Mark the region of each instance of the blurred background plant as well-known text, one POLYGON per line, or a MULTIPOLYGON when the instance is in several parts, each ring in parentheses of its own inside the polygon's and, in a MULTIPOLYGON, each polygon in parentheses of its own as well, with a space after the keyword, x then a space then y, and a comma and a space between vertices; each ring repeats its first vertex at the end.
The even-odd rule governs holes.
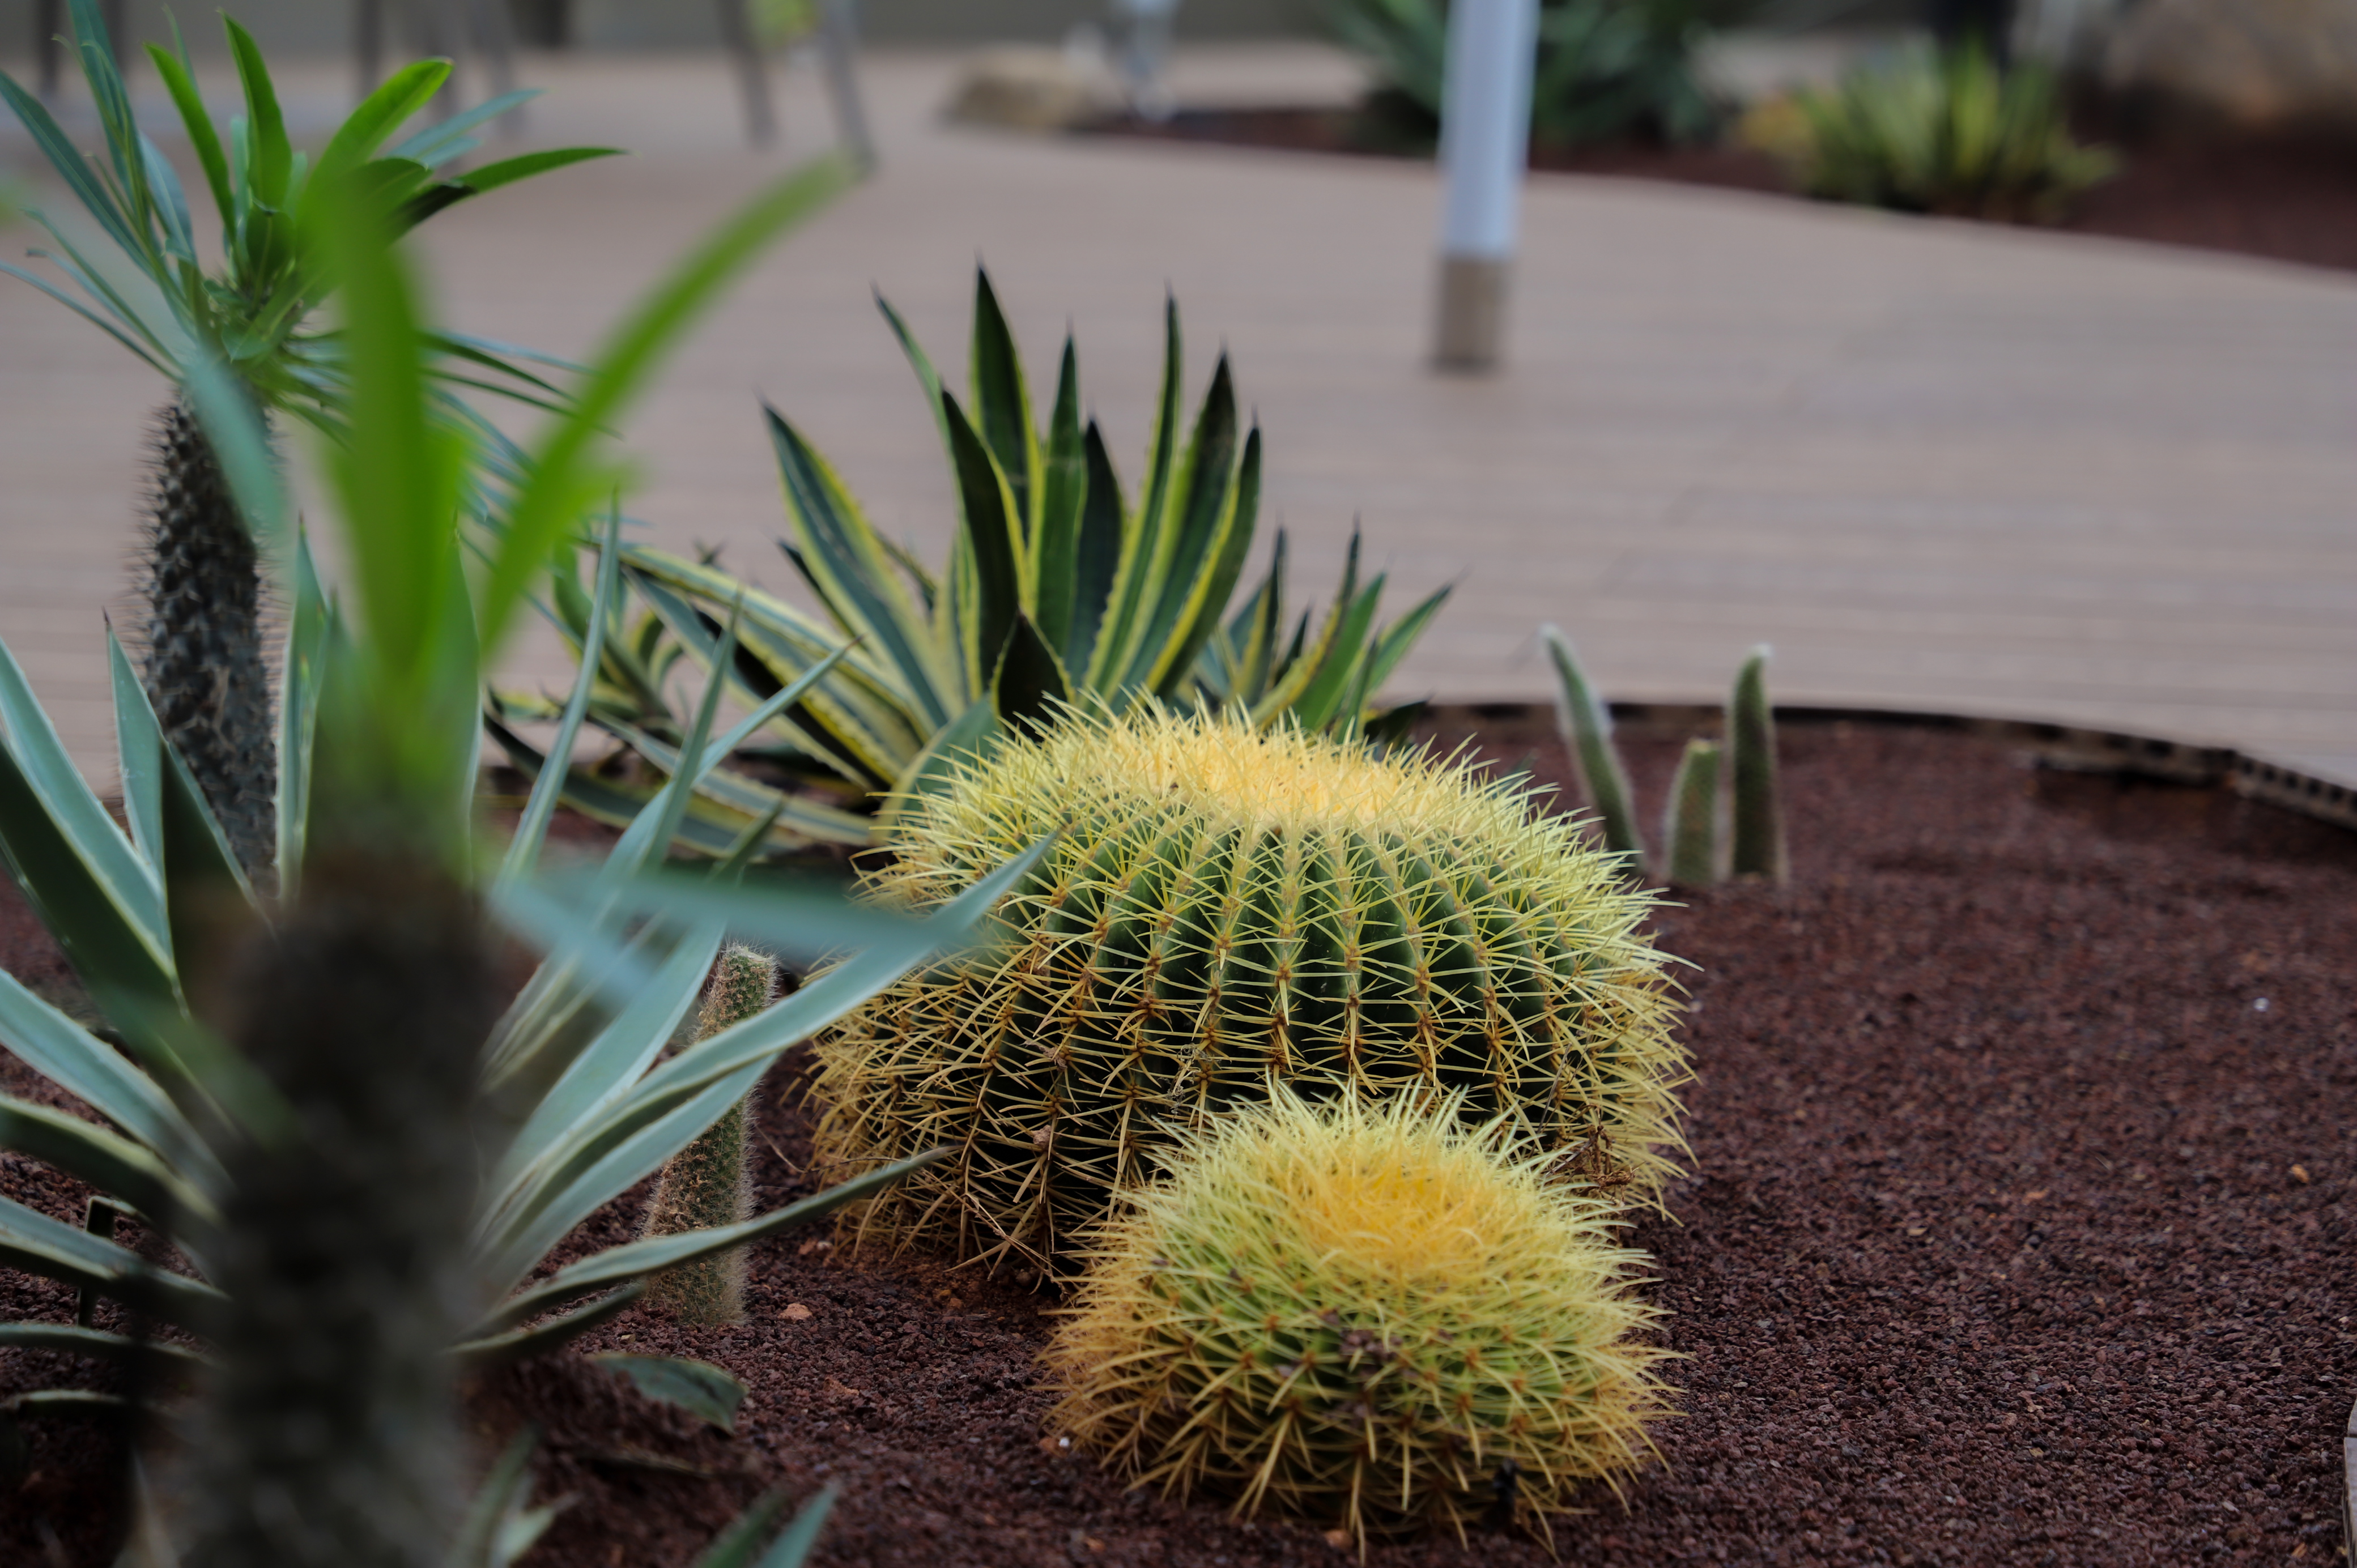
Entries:
MULTIPOLYGON (((36 252, 88 301, 11 263, 0 265, 93 324, 174 384, 151 445, 152 505, 141 570, 148 607, 137 642, 144 681, 165 734, 194 774, 248 876, 271 875, 274 742, 262 625, 264 570, 209 436, 188 403, 188 379, 199 366, 217 366, 264 424, 283 413, 340 437, 351 413, 347 337, 312 322, 339 281, 296 236, 319 194, 349 177, 368 183, 404 230, 469 197, 613 150, 581 146, 526 154, 447 177, 438 172, 479 145, 470 131, 533 95, 515 92, 384 147, 402 126, 426 107, 451 70, 447 59, 420 60, 399 70, 354 109, 314 157, 292 146, 271 74, 254 41, 235 20, 222 19, 246 111, 221 127, 202 102, 187 48, 146 50, 180 119, 222 229, 218 264, 200 258, 190 206, 175 168, 137 125, 115 51, 95 0, 70 0, 74 44, 103 132, 104 156, 85 158, 41 102, 1 71, 0 94, 120 259, 89 250, 46 211, 28 210, 57 248, 36 252)), ((428 369, 436 416, 492 431, 468 412, 455 389, 477 388, 545 405, 556 390, 528 366, 542 358, 503 344, 435 331, 428 369)))
MULTIPOLYGON (((1321 616, 1287 605, 1286 541, 1279 532, 1266 575, 1239 607, 1230 607, 1255 534, 1261 476, 1260 433, 1242 429, 1227 360, 1221 358, 1189 432, 1180 429, 1183 363, 1178 310, 1169 304, 1159 400, 1139 491, 1125 493, 1095 421, 1082 422, 1076 350, 1068 336, 1045 431, 1035 415, 1020 356, 986 274, 977 272, 967 402, 952 392, 889 305, 883 306, 938 423, 960 504, 947 566, 937 573, 876 531, 827 461, 774 409, 766 417, 784 482, 790 534, 780 545, 822 607, 813 616, 706 563, 637 544, 624 547, 625 578, 646 607, 627 634, 605 644, 588 715, 660 778, 675 770, 682 724, 664 682, 679 664, 720 674, 742 702, 770 705, 787 683, 814 682, 790 707, 764 720, 759 760, 785 774, 783 789, 741 768, 720 769, 697 793, 685 843, 718 854, 752 822, 766 822, 762 849, 784 854, 815 843, 864 846, 893 812, 933 786, 957 756, 988 752, 1012 726, 1057 723, 1066 703, 1095 701, 1116 712, 1145 701, 1248 714, 1253 723, 1392 738, 1418 709, 1377 710, 1372 699, 1448 596, 1444 587, 1388 625, 1378 624, 1384 576, 1362 580, 1355 535, 1337 594, 1321 616), (729 616, 739 617, 739 639, 725 657, 716 633, 729 616)), ((576 765, 567 784, 567 803, 601 821, 627 821, 651 787, 576 765)), ((490 729, 521 767, 536 774, 545 760, 514 726, 554 713, 553 702, 494 696, 490 729)), ((550 613, 577 649, 590 612, 582 585, 559 575, 550 613)))
MULTIPOLYGON (((1719 128, 1726 109, 1696 74, 1695 50, 1712 29, 1751 8, 1741 0, 1543 0, 1532 96, 1532 135, 1538 143, 1566 146, 1638 136, 1675 144, 1707 139, 1719 128)), ((1329 0, 1327 14, 1336 37, 1369 59, 1379 84, 1369 102, 1370 113, 1399 135, 1427 139, 1437 135, 1440 118, 1448 26, 1444 0, 1329 0)))
POLYGON ((1795 183, 1813 198, 1909 211, 2017 222, 2051 222, 2064 216, 2074 198, 2115 174, 2119 162, 2108 150, 2081 145, 2072 134, 2057 76, 2042 66, 2023 60, 2003 68, 1976 42, 1942 49, 1914 48, 1852 71, 1836 87, 1764 101, 1745 117, 1744 138, 1784 163, 1795 183))
MULTIPOLYGON (((779 1052, 965 933, 1028 860, 922 928, 850 907, 833 892, 735 887, 757 833, 705 876, 669 881, 654 872, 695 781, 743 736, 713 734, 721 685, 710 682, 682 740, 688 764, 592 871, 542 867, 557 780, 537 789, 497 864, 475 843, 480 681, 523 600, 619 476, 603 439, 700 311, 774 236, 824 204, 852 176, 833 158, 779 182, 716 229, 623 322, 515 469, 494 532, 467 540, 483 448, 447 411, 431 377, 436 343, 393 242, 404 224, 381 184, 358 168, 322 182, 286 236, 298 264, 338 280, 345 425, 321 453, 348 564, 344 596, 325 593, 287 517, 274 445, 234 370, 209 354, 183 365, 185 394, 247 529, 288 573, 274 888, 257 888, 118 647, 111 649, 124 797, 120 826, 82 780, 5 650, 0 655, 0 838, 10 871, 88 987, 96 1031, 0 974, 0 1040, 31 1069, 103 1120, 0 1101, 0 1143, 91 1185, 106 1223, 81 1230, 0 1197, 0 1261, 80 1288, 84 1324, 7 1326, 7 1338, 114 1360, 195 1439, 169 1468, 163 1510, 191 1564, 439 1564, 461 1529, 453 1386, 461 1369, 550 1349, 629 1305, 645 1277, 804 1221, 928 1163, 883 1168, 756 1219, 610 1247, 539 1279, 549 1249, 738 1104, 779 1052), (804 959, 853 950, 825 978, 666 1058, 663 1053, 730 927, 804 959), (511 1002, 497 976, 509 932, 537 940, 549 956, 511 1002), (98 1234, 124 1211, 177 1251, 188 1273, 98 1234), (122 1333, 94 1322, 102 1298, 123 1304, 122 1333), (159 1354, 148 1331, 163 1326, 186 1343, 159 1354)), ((590 669, 619 592, 614 522, 596 553, 590 669)), ((569 749, 587 693, 582 679, 560 738, 569 749)))

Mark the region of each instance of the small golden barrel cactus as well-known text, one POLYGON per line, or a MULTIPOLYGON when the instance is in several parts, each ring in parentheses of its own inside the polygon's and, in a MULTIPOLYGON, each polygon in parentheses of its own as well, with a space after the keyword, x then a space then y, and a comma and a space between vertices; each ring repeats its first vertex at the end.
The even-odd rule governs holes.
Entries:
MULTIPOLYGON (((647 1212, 644 1235, 672 1235, 735 1224, 751 1217, 751 1196, 747 1165, 748 1108, 741 1101, 665 1165, 647 1212)), ((729 1325, 742 1320, 744 1265, 740 1252, 730 1251, 682 1265, 655 1277, 649 1284, 648 1298, 687 1322, 729 1325)), ((776 998, 779 966, 768 954, 734 943, 723 950, 708 981, 698 1022, 697 1039, 709 1037, 767 1009, 776 998)))
POLYGON ((1664 1410, 1655 1368, 1666 1353, 1636 1338, 1659 1314, 1631 1294, 1643 1254, 1613 1244, 1611 1207, 1552 1179, 1553 1156, 1501 1118, 1473 1128, 1408 1098, 1374 1107, 1348 1100, 1314 1107, 1282 1090, 1269 1105, 1237 1115, 1168 1157, 1172 1178, 1139 1192, 1108 1228, 1045 1357, 1063 1393, 1049 1423, 1141 1485, 1232 1499, 1239 1515, 1269 1510, 1366 1537, 1505 1514, 1543 1532, 1586 1483, 1632 1470, 1651 1449, 1644 1424, 1664 1410))
POLYGON ((1040 736, 1016 737, 906 812, 873 893, 918 908, 943 902, 1045 834, 1063 830, 1049 855, 1000 908, 1001 940, 910 974, 818 1043, 821 1156, 857 1169, 949 1144, 956 1155, 849 1218, 863 1236, 949 1240, 962 1254, 1053 1267, 1179 1133, 1289 1081, 1308 1097, 1456 1094, 1470 1118, 1502 1114, 1549 1150, 1609 1145, 1625 1163, 1610 1174, 1635 1201, 1656 1194, 1676 1146, 1674 1088, 1686 1075, 1663 959, 1639 935, 1650 902, 1568 821, 1534 814, 1525 792, 1426 755, 1380 758, 1362 747, 1234 720, 1143 712, 1121 718, 1073 714, 1040 736))

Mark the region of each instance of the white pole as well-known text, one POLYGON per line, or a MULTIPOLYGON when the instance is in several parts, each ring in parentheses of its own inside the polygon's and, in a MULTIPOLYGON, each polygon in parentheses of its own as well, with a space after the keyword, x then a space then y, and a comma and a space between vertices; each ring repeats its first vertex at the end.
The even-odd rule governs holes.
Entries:
POLYGON ((1475 371, 1491 369, 1499 360, 1508 271, 1517 238, 1519 195, 1525 168, 1539 0, 1455 0, 1449 14, 1440 152, 1444 180, 1439 309, 1435 360, 1441 368, 1475 371))

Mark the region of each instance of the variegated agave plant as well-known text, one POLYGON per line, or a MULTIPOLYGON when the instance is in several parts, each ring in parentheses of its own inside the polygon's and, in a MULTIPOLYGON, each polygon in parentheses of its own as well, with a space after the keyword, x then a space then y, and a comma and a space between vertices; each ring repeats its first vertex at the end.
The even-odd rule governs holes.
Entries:
MULTIPOLYGON (((945 570, 936 573, 874 529, 836 473, 797 428, 772 409, 766 417, 782 476, 790 533, 780 546, 822 607, 814 616, 704 563, 639 544, 624 548, 625 577, 645 607, 627 634, 605 643, 589 714, 662 779, 675 773, 683 722, 665 695, 666 677, 680 660, 723 674, 743 701, 764 703, 855 641, 839 663, 754 738, 772 761, 817 788, 780 789, 741 770, 721 769, 699 791, 687 818, 689 843, 717 854, 750 823, 775 813, 769 848, 869 843, 879 827, 868 808, 929 791, 957 756, 990 750, 1007 724, 1047 724, 1070 702, 1118 713, 1144 701, 1246 712, 1256 723, 1379 737, 1404 727, 1415 709, 1373 710, 1369 703, 1447 597, 1445 587, 1389 625, 1378 625, 1384 577, 1362 578, 1355 533, 1337 596, 1319 615, 1287 604, 1283 532, 1265 576, 1240 605, 1231 605, 1254 537, 1262 472, 1260 432, 1243 428, 1226 359, 1221 358, 1189 433, 1180 430, 1183 358, 1178 306, 1169 303, 1159 399, 1139 490, 1125 491, 1095 421, 1083 422, 1075 348, 1068 336, 1045 432, 1037 422, 1021 359, 986 274, 978 272, 966 399, 951 391, 897 313, 881 306, 936 416, 960 500, 958 527, 945 570), (723 619, 741 605, 740 642, 723 659, 716 636, 723 619)), ((581 768, 568 783, 567 801, 610 822, 629 820, 653 786, 581 768)), ((551 705, 511 697, 493 703, 491 731, 519 764, 536 773, 544 759, 514 732, 514 718, 547 715, 551 705)), ((551 615, 577 651, 588 620, 587 593, 560 580, 551 615)))

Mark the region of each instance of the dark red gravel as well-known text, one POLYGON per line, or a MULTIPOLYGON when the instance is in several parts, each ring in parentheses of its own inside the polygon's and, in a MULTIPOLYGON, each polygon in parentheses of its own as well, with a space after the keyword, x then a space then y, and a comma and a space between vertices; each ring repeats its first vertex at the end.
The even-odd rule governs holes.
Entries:
MULTIPOLYGON (((2084 195, 2061 226, 2073 231, 2235 252, 2324 267, 2357 269, 2357 138, 2312 134, 2121 136, 2099 104, 2091 108, 2082 135, 2114 146, 2124 161, 2118 176, 2084 195)), ((1350 110, 1274 108, 1187 111, 1167 122, 1115 121, 1091 127, 1089 134, 1369 156, 1430 156, 1430 145, 1408 145, 1350 110)), ((1580 148, 1534 147, 1532 166, 1543 171, 1629 177, 1780 193, 1790 185, 1773 158, 1737 145, 1674 148, 1637 144, 1613 144, 1580 148)))
MULTIPOLYGON (((1562 1559, 1585 1563, 2278 1564, 2337 1560, 2340 1431, 2357 1385, 2347 1260, 2356 1157, 2346 1108, 2357 1065, 2357 840, 2224 794, 2027 771, 1998 744, 1952 732, 1857 725, 1788 725, 1782 742, 1795 875, 1790 886, 1698 894, 1660 918, 1663 944, 1694 961, 1694 1175, 1637 1239, 1657 1254, 1684 1415, 1659 1432, 1666 1463, 1556 1530, 1562 1559)), ((1231 1523, 1216 1509, 1125 1495, 1084 1458, 1043 1450, 1032 1364, 1051 1301, 919 1260, 851 1266, 805 1235, 757 1250, 748 1325, 715 1331, 626 1317, 589 1347, 694 1354, 731 1367, 753 1391, 734 1440, 646 1403, 575 1359, 506 1373, 476 1391, 470 1412, 486 1444, 530 1419, 547 1433, 542 1491, 577 1498, 529 1563, 546 1568, 680 1563, 763 1486, 845 1487, 821 1561, 834 1565, 1344 1563, 1314 1528, 1231 1523)), ((37 1429, 34 1480, 0 1502, 0 1561, 37 1563, 54 1530, 65 1563, 101 1564, 104 1501, 92 1435, 37 1429)), ((764 1091, 761 1200, 799 1193, 808 1122, 790 1103, 791 1062, 764 1091)), ((1378 1548, 1373 1563, 1544 1563, 1536 1544, 1499 1537, 1378 1548)), ((1490 721, 1488 752, 1559 781, 1564 754, 1538 725, 1490 721)), ((65 1293, 0 1272, 0 1315, 70 1316, 65 1293)), ((13 1158, 0 1166, 7 1192, 62 1215, 76 1195, 13 1158)), ((1658 800, 1674 743, 1632 741, 1640 792, 1658 800)), ((0 1389, 16 1390, 69 1369, 52 1359, 0 1356, 0 1389)), ((37 961, 38 941, 5 908, 0 961, 37 961)), ((627 1202, 598 1222, 608 1240, 629 1234, 627 1202)))

